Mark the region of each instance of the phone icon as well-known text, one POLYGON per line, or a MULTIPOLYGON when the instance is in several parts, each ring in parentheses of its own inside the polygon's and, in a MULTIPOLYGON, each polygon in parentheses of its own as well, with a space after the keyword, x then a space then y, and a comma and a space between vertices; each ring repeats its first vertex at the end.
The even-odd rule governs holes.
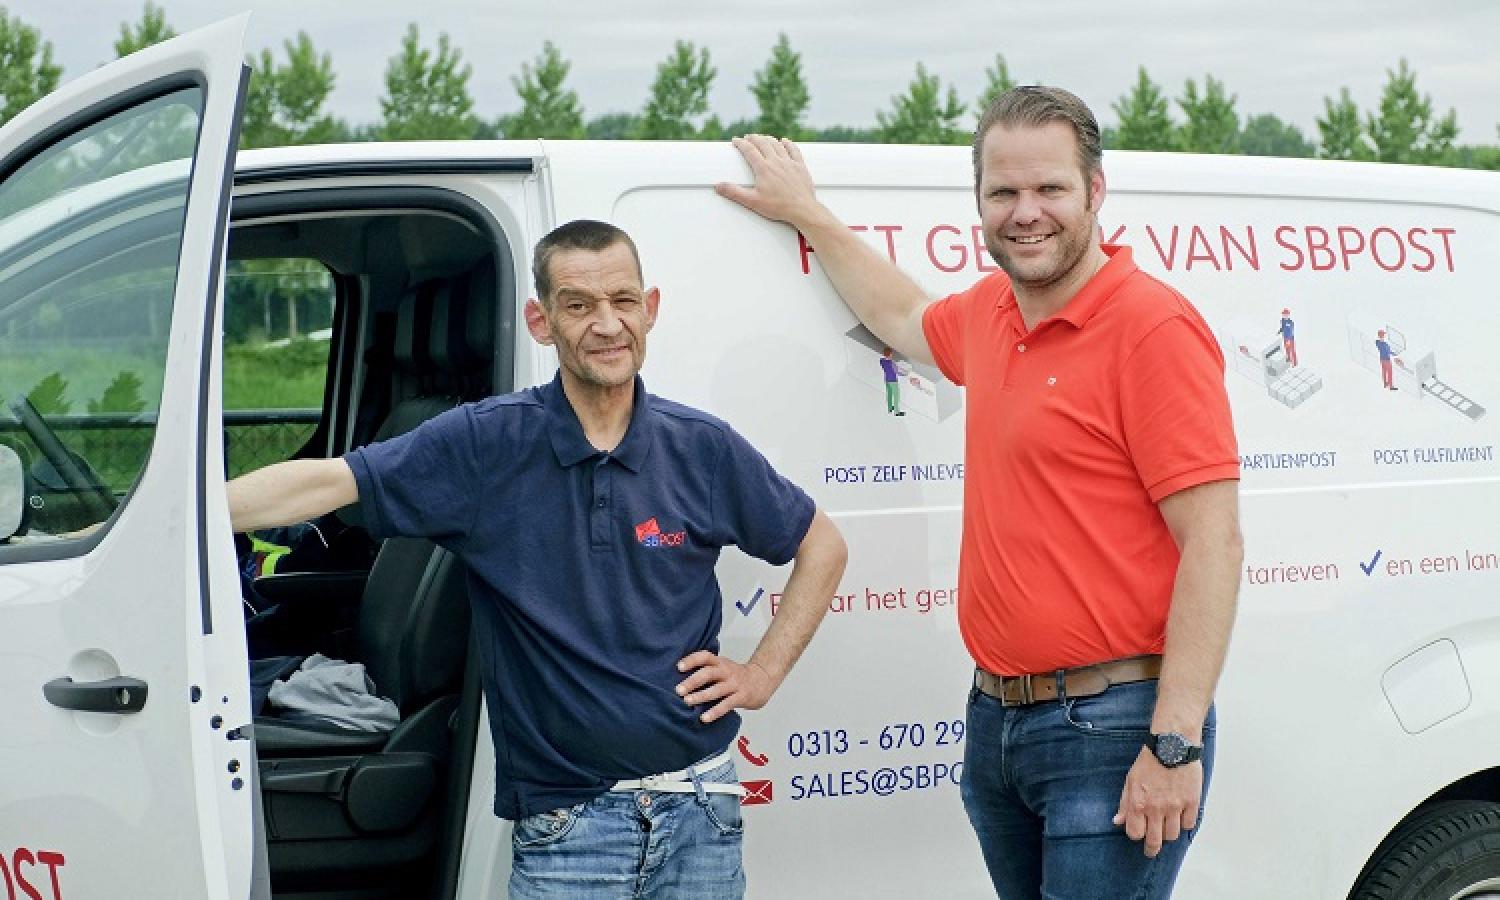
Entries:
POLYGON ((748 737, 742 735, 737 739, 736 746, 742 756, 753 765, 757 767, 762 767, 768 765, 769 759, 766 755, 753 752, 749 747, 749 741, 748 737))

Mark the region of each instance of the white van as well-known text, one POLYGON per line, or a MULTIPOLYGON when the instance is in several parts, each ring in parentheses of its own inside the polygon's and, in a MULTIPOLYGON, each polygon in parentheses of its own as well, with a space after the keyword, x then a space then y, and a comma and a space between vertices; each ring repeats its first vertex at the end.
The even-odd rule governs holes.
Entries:
MULTIPOLYGON (((754 898, 987 897, 991 891, 958 797, 969 665, 954 619, 962 478, 963 394, 925 366, 897 359, 903 417, 888 411, 878 345, 837 299, 804 241, 713 195, 713 183, 747 176, 729 145, 517 142, 407 143, 233 152, 243 79, 243 17, 153 47, 78 79, 0 129, 0 862, 0 898, 501 898, 510 831, 490 813, 494 763, 451 559, 421 542, 388 541, 363 568, 268 575, 255 590, 293 609, 292 640, 336 643, 366 665, 403 716, 391 735, 313 728, 251 715, 245 598, 224 499, 226 457, 243 446, 223 408, 223 274, 277 259, 313 261, 333 294, 319 409, 284 416, 308 427, 293 455, 323 457, 409 426, 461 399, 546 382, 557 362, 520 327, 531 245, 556 223, 582 217, 613 220, 632 234, 664 302, 644 375, 651 390, 726 417, 839 521, 851 549, 848 572, 817 639, 769 709, 748 715, 737 748, 746 797, 749 891, 754 898)), ((1197 302, 1222 341, 1243 456, 1243 527, 1248 547, 1239 621, 1220 693, 1220 754, 1200 836, 1179 883, 1181 898, 1462 898, 1500 891, 1500 429, 1499 305, 1482 267, 1500 242, 1500 177, 1486 173, 1321 162, 1111 153, 1103 232, 1197 302)), ((966 287, 992 267, 978 234, 967 149, 811 145, 804 150, 827 203, 936 295, 966 287)), ((774 614, 785 572, 728 552, 721 569, 725 650, 746 654, 774 614)))

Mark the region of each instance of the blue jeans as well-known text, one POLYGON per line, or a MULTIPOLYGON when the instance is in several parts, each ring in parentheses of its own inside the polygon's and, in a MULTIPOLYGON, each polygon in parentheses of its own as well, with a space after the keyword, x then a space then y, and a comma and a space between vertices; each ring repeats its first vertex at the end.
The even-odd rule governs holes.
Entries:
MULTIPOLYGON (((976 690, 970 691, 961 795, 998 896, 1004 900, 1079 900, 1106 896, 1123 900, 1155 900, 1168 897, 1196 829, 1165 845, 1155 858, 1145 857, 1142 842, 1133 841, 1113 822, 1127 773, 1136 760, 1148 733, 1156 696, 1155 680, 1117 685, 1096 696, 1010 707, 976 690)), ((1204 730, 1204 799, 1207 793, 1215 746, 1215 712, 1210 708, 1204 730)))
MULTIPOLYGON (((640 791, 606 793, 588 802, 526 817, 515 824, 513 836, 513 863, 509 889, 512 900, 536 898, 569 898, 573 900, 633 900, 741 900, 746 889, 741 853, 743 829, 739 796, 725 793, 640 791)), ((700 774, 702 783, 738 783, 733 761, 700 774)))

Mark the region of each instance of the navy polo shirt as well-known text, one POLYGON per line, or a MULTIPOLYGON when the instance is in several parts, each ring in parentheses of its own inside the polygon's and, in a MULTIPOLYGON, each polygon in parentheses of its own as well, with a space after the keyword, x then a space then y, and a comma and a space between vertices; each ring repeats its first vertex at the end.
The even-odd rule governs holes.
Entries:
POLYGON ((710 415, 648 394, 637 377, 631 421, 621 444, 608 454, 590 445, 558 379, 544 386, 457 407, 398 437, 345 455, 355 476, 367 526, 375 536, 425 536, 464 559, 497 763, 496 815, 513 819, 585 801, 606 791, 617 781, 685 767, 726 747, 739 728, 736 713, 705 726, 697 717, 709 707, 689 707, 675 694, 677 660, 697 650, 717 651, 723 603, 713 567, 726 544, 777 565, 791 561, 810 525, 815 504, 729 426, 710 415))

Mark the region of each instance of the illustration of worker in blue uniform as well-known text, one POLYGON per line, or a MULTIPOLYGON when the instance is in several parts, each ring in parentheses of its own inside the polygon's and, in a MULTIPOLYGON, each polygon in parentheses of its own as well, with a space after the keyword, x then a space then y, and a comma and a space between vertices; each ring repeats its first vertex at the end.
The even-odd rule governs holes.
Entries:
POLYGON ((1397 390, 1393 377, 1393 360, 1399 364, 1399 359, 1395 359, 1395 354, 1386 339, 1387 335, 1386 330, 1382 329, 1377 332, 1376 346, 1379 357, 1383 383, 1383 387, 1392 391, 1397 390))
POLYGON ((1296 367, 1298 363, 1295 340, 1295 323, 1291 317, 1289 308, 1284 308, 1281 312, 1280 333, 1286 358, 1290 366, 1296 367))
POLYGON ((889 347, 885 347, 879 361, 882 371, 886 390, 887 412, 895 416, 905 416, 905 412, 900 409, 900 394, 899 373, 896 361, 893 358, 893 350, 889 347))

